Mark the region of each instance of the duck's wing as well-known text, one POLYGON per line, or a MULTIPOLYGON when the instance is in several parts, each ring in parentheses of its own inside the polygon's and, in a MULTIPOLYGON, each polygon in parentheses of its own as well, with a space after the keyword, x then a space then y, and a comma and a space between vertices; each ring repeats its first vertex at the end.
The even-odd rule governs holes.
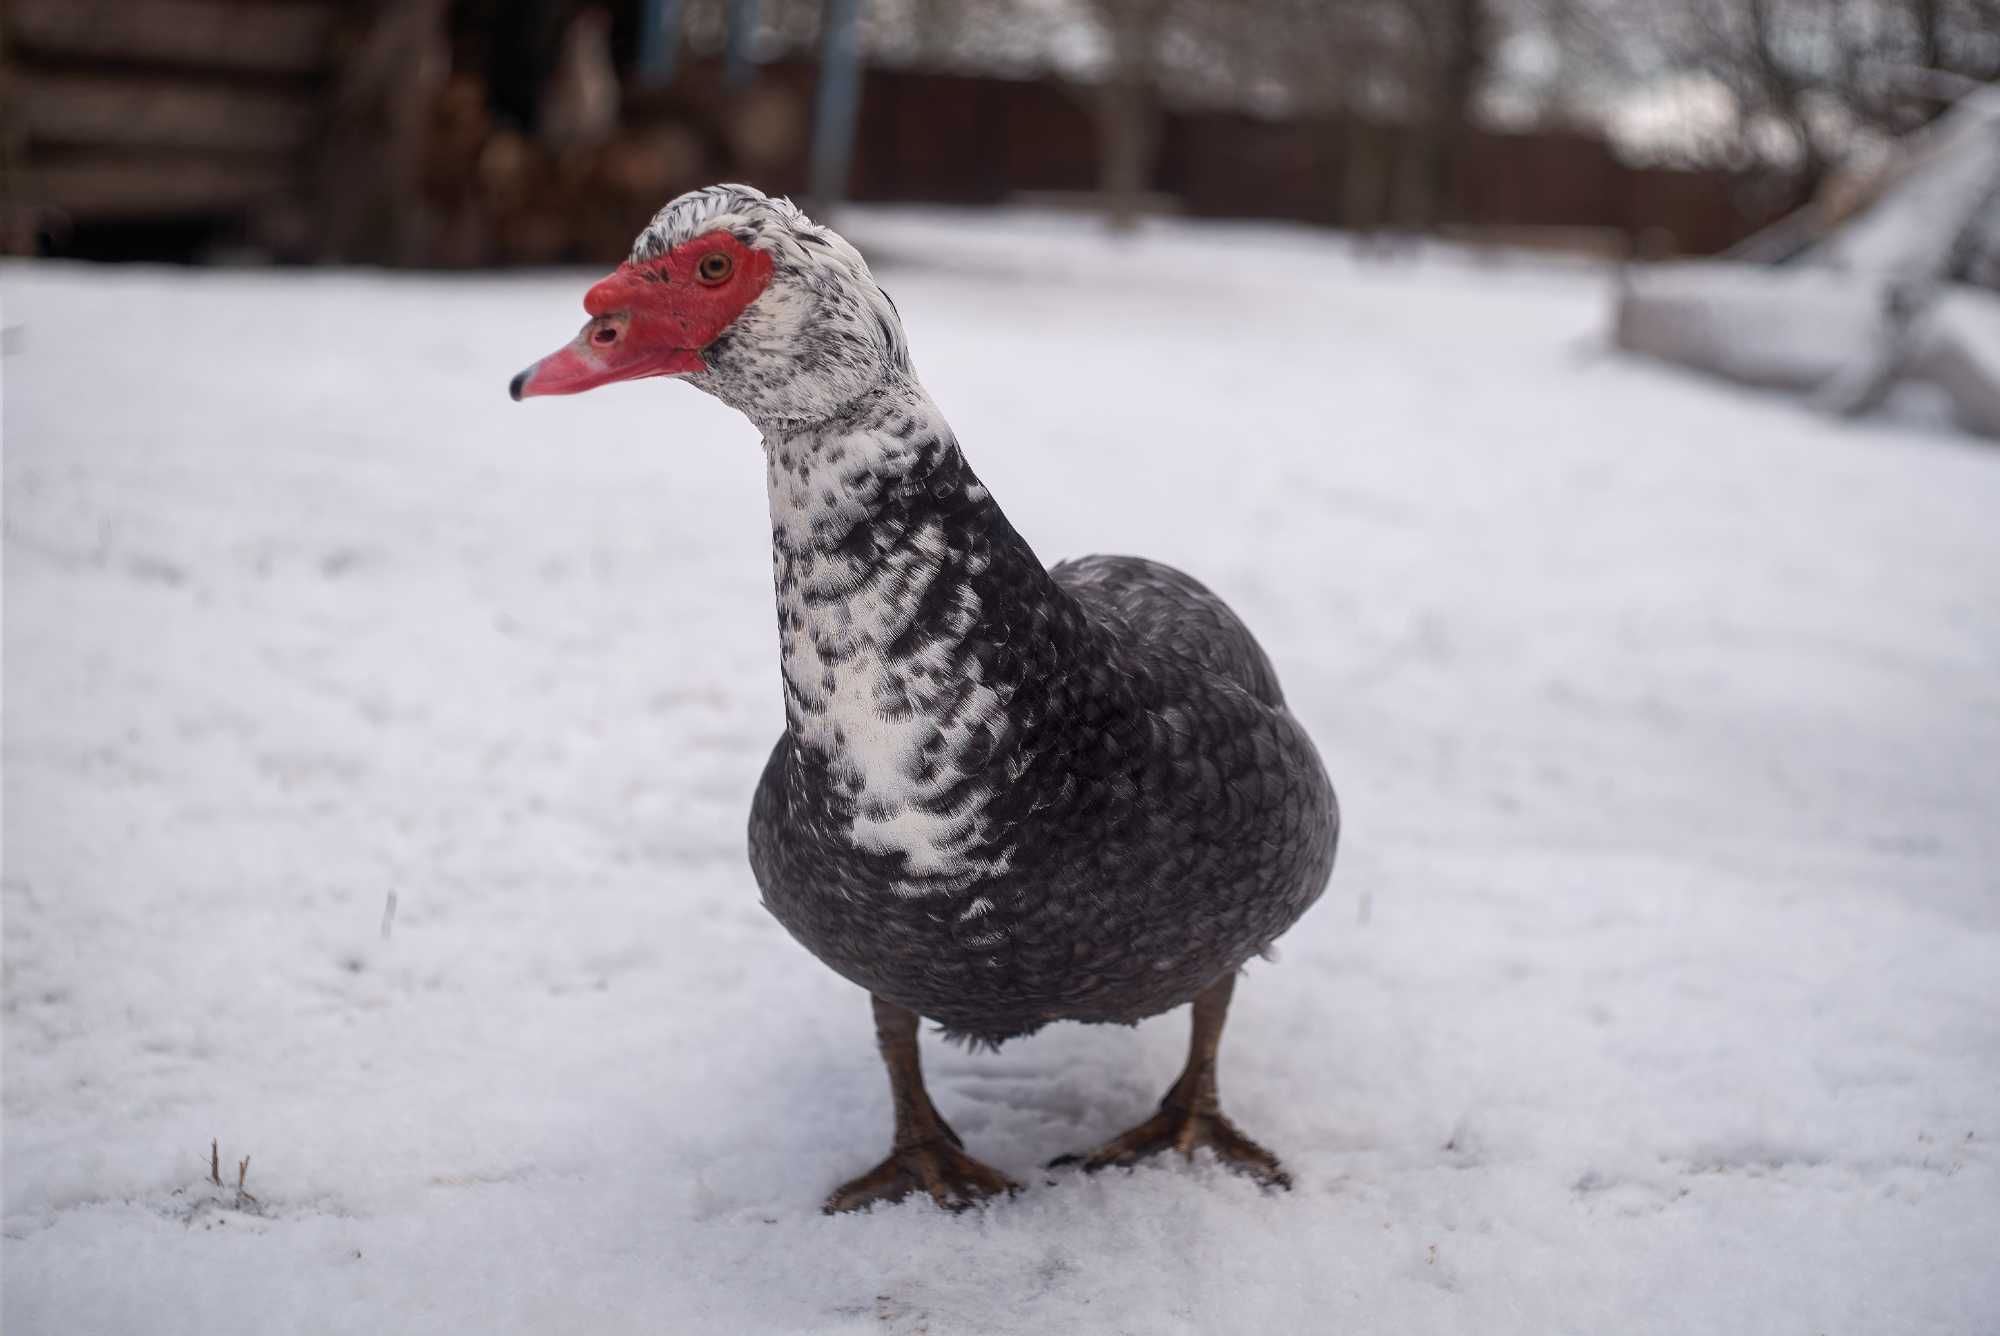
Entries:
POLYGON ((1262 703, 1275 709, 1284 707, 1283 696, 1272 663, 1239 617, 1218 596, 1192 577, 1172 567, 1145 558, 1115 555, 1093 555, 1059 563, 1050 572, 1055 581, 1078 601, 1092 618, 1107 626, 1141 655, 1164 652, 1189 661, 1238 685, 1262 703))

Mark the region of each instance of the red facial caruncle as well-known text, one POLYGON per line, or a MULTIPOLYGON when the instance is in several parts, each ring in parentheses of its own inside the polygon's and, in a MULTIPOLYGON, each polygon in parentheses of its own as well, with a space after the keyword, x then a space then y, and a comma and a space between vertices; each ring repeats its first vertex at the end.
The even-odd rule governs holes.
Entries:
POLYGON ((583 303, 592 317, 573 342, 524 370, 509 385, 512 398, 577 393, 619 380, 696 373, 706 368, 700 351, 716 340, 769 285, 773 265, 769 254, 745 245, 729 232, 717 230, 688 241, 649 261, 626 263, 588 290, 583 303))

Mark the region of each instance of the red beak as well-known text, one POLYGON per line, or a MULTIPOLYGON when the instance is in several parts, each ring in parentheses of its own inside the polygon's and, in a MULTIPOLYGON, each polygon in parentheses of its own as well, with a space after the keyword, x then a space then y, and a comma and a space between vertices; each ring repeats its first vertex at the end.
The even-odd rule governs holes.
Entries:
POLYGON ((769 284, 773 265, 769 254, 748 248, 725 231, 717 231, 639 265, 629 262, 590 289, 583 304, 592 317, 572 343, 533 364, 512 380, 509 393, 515 401, 534 396, 572 394, 621 380, 695 373, 707 368, 700 351, 714 341, 769 284))
POLYGON ((618 381, 648 377, 677 375, 701 370, 705 367, 697 351, 680 347, 645 326, 654 323, 634 318, 635 312, 619 311, 591 320, 571 343, 531 365, 511 380, 509 393, 516 402, 527 397, 574 394, 618 381))

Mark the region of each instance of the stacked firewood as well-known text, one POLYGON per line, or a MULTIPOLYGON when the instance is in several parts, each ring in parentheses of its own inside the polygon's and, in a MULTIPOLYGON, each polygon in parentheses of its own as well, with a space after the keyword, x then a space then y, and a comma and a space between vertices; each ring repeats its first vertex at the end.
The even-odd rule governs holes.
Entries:
POLYGON ((428 124, 419 192, 427 240, 424 263, 449 267, 584 261, 612 264, 623 257, 638 223, 674 194, 725 177, 765 178, 784 173, 803 150, 806 109, 794 91, 768 83, 725 94, 697 69, 667 96, 624 93, 609 59, 602 11, 586 10, 572 21, 541 103, 537 129, 530 134, 495 118, 484 79, 473 73, 455 73, 439 89, 428 124))

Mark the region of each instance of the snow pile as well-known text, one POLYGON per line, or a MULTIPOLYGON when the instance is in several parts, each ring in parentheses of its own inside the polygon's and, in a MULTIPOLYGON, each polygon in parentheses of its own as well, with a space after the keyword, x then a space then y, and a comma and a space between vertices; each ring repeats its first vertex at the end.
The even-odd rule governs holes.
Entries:
POLYGON ((1082 1178, 1035 1167, 1138 1120, 1178 1070, 1184 1015, 1129 1030, 1061 1026, 990 1056, 926 1046, 933 1095, 977 1155, 1030 1184, 1023 1197, 962 1218, 918 1204, 827 1220, 819 1196, 884 1153, 890 1118, 864 997, 803 954, 759 908, 742 849, 747 798, 781 720, 761 464, 749 427, 689 389, 650 382, 517 407, 507 377, 575 326, 587 275, 475 281, 0 268, 5 324, 4 1310, 8 1334, 129 1332, 1990 1331, 2000 1327, 2000 585, 2000 457, 1914 425, 1834 422, 1620 361, 1583 358, 1608 280, 1584 269, 1355 265, 1333 239, 1278 228, 1162 227, 1126 250, 1054 220, 873 212, 850 221, 903 310, 924 375, 1015 523, 1045 555, 1143 551, 1201 574, 1257 628, 1340 787, 1348 829, 1328 896, 1238 990, 1222 1061, 1225 1107, 1286 1160, 1299 1186, 1277 1197, 1201 1163, 1082 1178))
POLYGON ((1812 250, 1807 262, 1861 274, 1904 281, 1964 277, 1973 268, 2000 261, 2000 249, 1988 249, 1995 240, 1996 214, 2000 214, 2000 86, 1975 91, 1899 148, 1900 166, 1892 170, 1887 190, 1863 213, 1812 250))
POLYGON ((1714 263, 1655 269, 1630 280, 1636 289, 1617 305, 1613 338, 1617 345, 1711 374, 1766 388, 1803 391, 1815 390, 1859 360, 1882 339, 1883 314, 1880 290, 1826 270, 1802 266, 1768 269, 1714 263))
POLYGON ((1620 288, 1613 336, 1620 347, 1750 385, 1810 392, 1822 406, 1853 417, 1885 405, 1899 385, 1920 384, 1945 400, 1947 415, 1968 431, 2000 438, 2000 359, 1989 350, 2000 338, 2000 88, 1978 90, 1900 145, 1868 180, 1834 182, 1829 193, 1872 192, 1875 196, 1858 216, 1817 238, 1829 207, 1820 200, 1739 247, 1743 253, 1797 260, 1781 269, 1726 262, 1677 263, 1633 271, 1620 288))

